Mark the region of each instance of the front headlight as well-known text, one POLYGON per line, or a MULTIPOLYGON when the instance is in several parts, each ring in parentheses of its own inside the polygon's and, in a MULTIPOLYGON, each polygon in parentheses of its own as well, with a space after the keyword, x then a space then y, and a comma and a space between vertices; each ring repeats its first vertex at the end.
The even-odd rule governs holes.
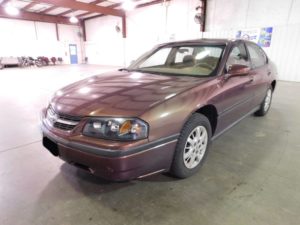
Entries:
POLYGON ((148 137, 148 124, 143 121, 139 119, 133 118, 92 118, 88 120, 88 121, 83 130, 83 135, 93 137, 105 139, 116 140, 124 140, 124 141, 144 139, 148 137))

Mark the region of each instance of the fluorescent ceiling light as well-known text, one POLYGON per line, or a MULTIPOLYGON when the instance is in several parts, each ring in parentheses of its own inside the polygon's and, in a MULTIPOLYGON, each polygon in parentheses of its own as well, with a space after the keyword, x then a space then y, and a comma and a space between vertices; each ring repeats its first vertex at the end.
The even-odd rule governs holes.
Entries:
POLYGON ((20 11, 19 10, 18 8, 14 7, 9 4, 5 7, 5 9, 6 13, 10 15, 14 16, 18 15, 20 11))
POLYGON ((78 23, 78 21, 79 21, 77 17, 73 16, 71 17, 69 18, 71 19, 69 19, 71 23, 78 23))
POLYGON ((134 4, 132 0, 125 0, 123 4, 122 3, 122 8, 127 11, 130 11, 134 9, 136 5, 134 4))

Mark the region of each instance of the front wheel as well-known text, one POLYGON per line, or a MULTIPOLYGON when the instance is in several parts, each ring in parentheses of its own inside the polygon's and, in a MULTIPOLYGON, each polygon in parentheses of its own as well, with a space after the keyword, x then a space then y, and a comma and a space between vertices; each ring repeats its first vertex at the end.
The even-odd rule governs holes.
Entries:
POLYGON ((209 120, 204 115, 200 114, 193 114, 187 122, 183 128, 180 135, 175 151, 173 162, 171 168, 171 174, 179 178, 186 178, 196 173, 200 168, 204 161, 206 157, 208 148, 212 134, 211 127, 209 120))
POLYGON ((255 116, 265 116, 268 112, 270 108, 272 100, 272 97, 273 91, 271 87, 269 87, 267 91, 266 95, 263 101, 260 106, 259 110, 255 112, 255 116))

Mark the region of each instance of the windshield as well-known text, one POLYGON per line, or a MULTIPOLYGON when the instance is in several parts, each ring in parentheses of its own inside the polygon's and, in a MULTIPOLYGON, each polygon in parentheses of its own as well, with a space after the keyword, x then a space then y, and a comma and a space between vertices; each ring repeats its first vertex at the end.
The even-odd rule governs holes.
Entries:
POLYGON ((182 46, 162 47, 155 51, 151 54, 144 57, 140 58, 138 62, 134 63, 129 69, 141 72, 145 72, 162 74, 175 75, 205 76, 215 75, 221 57, 225 46, 221 45, 210 46, 202 45, 198 45, 196 46, 182 46))

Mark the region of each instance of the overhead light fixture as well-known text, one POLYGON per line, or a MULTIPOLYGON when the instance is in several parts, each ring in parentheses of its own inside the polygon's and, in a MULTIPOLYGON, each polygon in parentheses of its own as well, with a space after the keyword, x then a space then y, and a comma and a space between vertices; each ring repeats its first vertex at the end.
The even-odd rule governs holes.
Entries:
POLYGON ((71 17, 70 17, 69 21, 72 23, 78 23, 78 21, 79 21, 77 17, 73 16, 71 17))
POLYGON ((125 0, 123 4, 122 3, 122 8, 127 11, 131 11, 132 10, 136 7, 135 3, 131 0, 125 0))
POLYGON ((8 4, 5 6, 5 10, 7 14, 14 16, 18 15, 20 12, 20 10, 19 9, 15 7, 10 4, 8 4))

